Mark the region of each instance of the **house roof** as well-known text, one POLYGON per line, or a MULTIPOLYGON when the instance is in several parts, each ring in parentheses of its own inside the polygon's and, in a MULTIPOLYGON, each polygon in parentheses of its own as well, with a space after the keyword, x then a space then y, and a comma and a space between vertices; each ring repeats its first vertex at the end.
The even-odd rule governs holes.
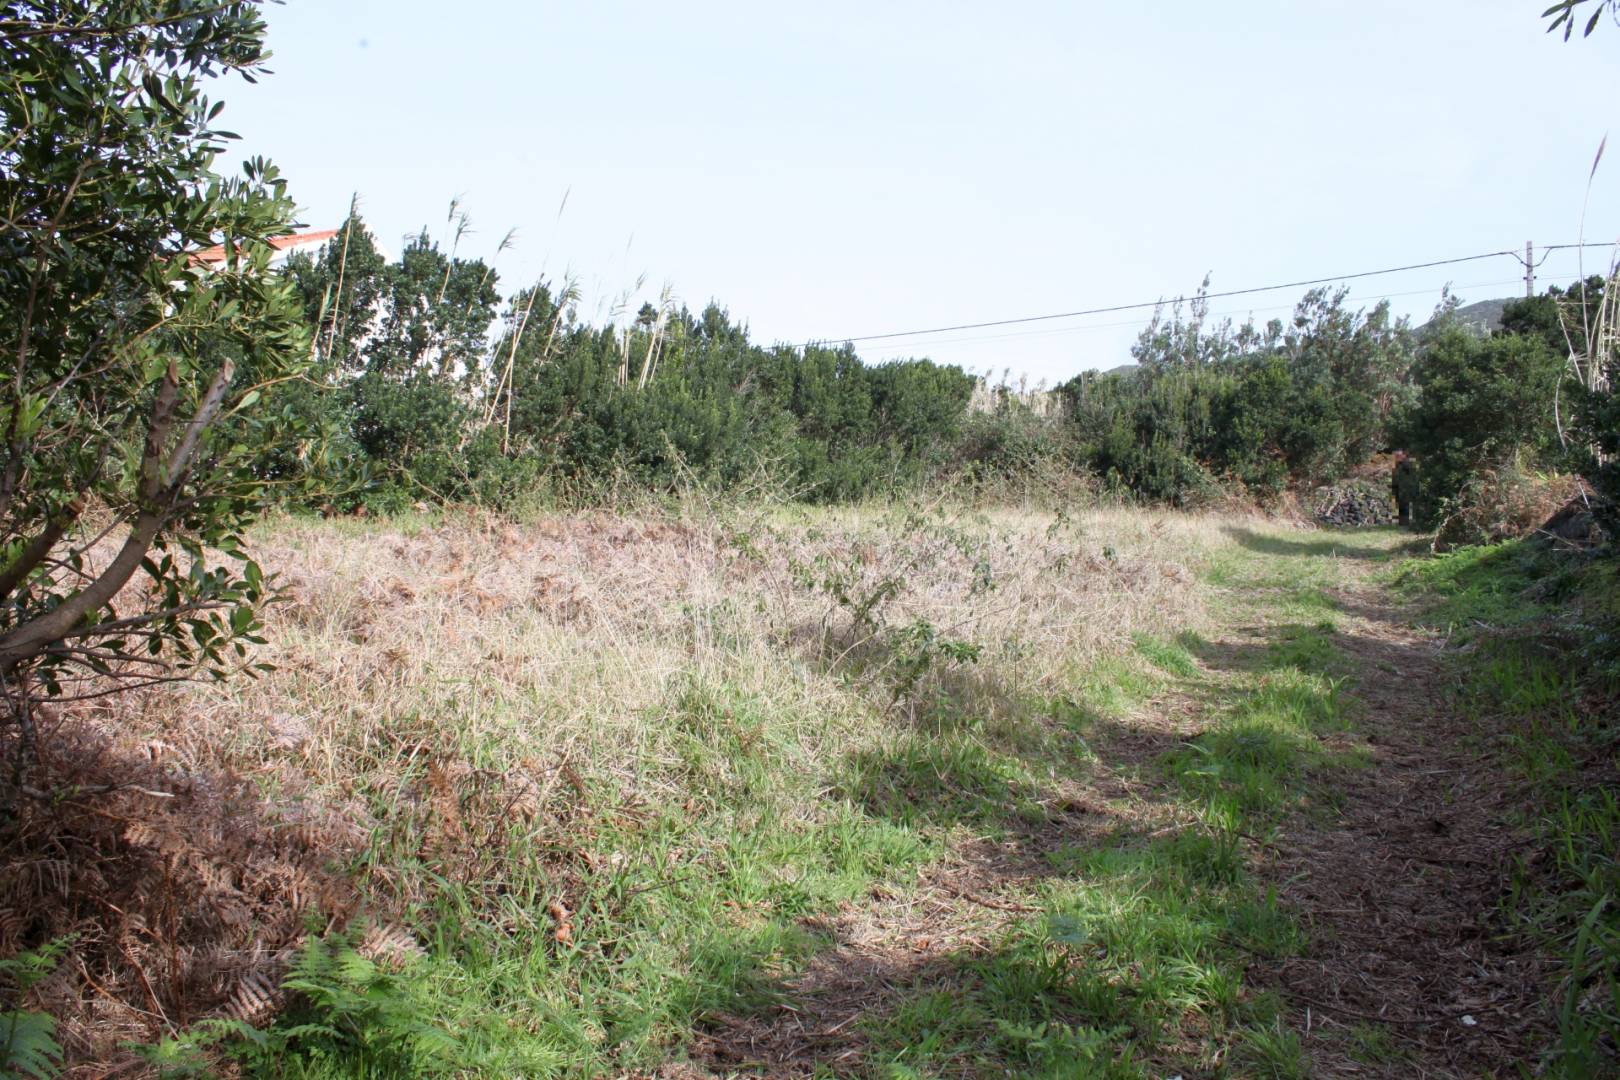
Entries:
MULTIPOLYGON (((339 234, 337 229, 293 233, 270 238, 270 242, 276 253, 272 258, 273 262, 292 252, 324 244, 339 234)), ((199 251, 191 256, 191 261, 212 266, 223 264, 226 254, 224 245, 220 244, 199 251)))

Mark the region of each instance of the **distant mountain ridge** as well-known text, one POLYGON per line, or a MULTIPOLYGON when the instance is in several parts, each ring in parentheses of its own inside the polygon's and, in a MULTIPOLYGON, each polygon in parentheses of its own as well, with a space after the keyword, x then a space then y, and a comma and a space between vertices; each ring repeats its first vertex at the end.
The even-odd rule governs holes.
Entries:
MULTIPOLYGON (((1502 318, 1507 304, 1521 298, 1515 296, 1481 301, 1459 307, 1450 315, 1461 327, 1479 336, 1488 336, 1502 328, 1502 318)), ((1434 321, 1430 319, 1430 323, 1424 324, 1425 328, 1434 321)))

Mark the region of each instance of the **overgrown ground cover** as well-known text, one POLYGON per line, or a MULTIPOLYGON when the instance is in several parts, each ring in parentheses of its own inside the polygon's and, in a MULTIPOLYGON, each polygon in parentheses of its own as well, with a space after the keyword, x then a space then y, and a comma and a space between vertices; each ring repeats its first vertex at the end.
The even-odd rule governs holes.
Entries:
POLYGON ((1509 886, 1499 905, 1507 931, 1551 953, 1547 990, 1558 1033, 1550 1058, 1561 1075, 1610 1076, 1620 1065, 1620 889, 1620 707, 1620 644, 1613 635, 1620 609, 1620 585, 1613 560, 1596 560, 1540 542, 1515 541, 1404 564, 1392 578, 1398 588, 1424 602, 1423 621, 1454 644, 1450 669, 1461 711, 1469 720, 1480 750, 1500 762, 1510 778, 1531 795, 1512 814, 1529 842, 1513 858, 1509 886))
MULTIPOLYGON (((32 989, 82 1076, 141 1056, 180 1073, 228 1053, 252 1076, 474 1075, 1239 1076, 1508 1074, 1555 1031, 1551 1013, 1516 1031, 1467 999, 1479 1022, 1430 1001, 1422 970, 1461 962, 1441 949, 1404 968, 1376 956, 1379 937, 1399 939, 1401 918, 1333 893, 1347 883, 1406 903, 1411 943, 1449 920, 1459 886, 1392 863, 1411 786, 1434 781, 1406 771, 1415 713, 1378 692, 1390 673, 1440 689, 1438 636, 1414 628, 1371 580, 1407 542, 1401 534, 1308 532, 1249 519, 1124 510, 960 512, 925 506, 810 511, 701 504, 656 513, 543 515, 530 520, 274 521, 255 539, 289 589, 269 621, 263 678, 84 705, 62 718, 64 774, 134 777, 135 788, 64 796, 31 826, 72 858, 7 877, 13 939, 64 939, 69 958, 32 989), (137 888, 121 881, 129 863, 147 866, 137 888)), ((1523 906, 1551 928, 1582 903, 1562 895, 1523 906)), ((1577 927, 1587 952, 1607 942, 1603 910, 1577 927)), ((1558 973, 1551 962, 1530 972, 1529 1000, 1558 973)), ((1578 1010, 1592 1011, 1590 972, 1575 979, 1578 1010)))

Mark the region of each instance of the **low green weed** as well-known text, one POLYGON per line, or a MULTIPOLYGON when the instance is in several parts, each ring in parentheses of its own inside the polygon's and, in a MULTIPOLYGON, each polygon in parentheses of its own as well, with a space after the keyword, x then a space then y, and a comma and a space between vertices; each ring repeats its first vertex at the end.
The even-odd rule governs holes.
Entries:
POLYGON ((1196 660, 1186 647, 1179 643, 1161 641, 1146 635, 1138 635, 1134 640, 1136 650, 1153 665, 1170 674, 1182 678, 1191 678, 1197 675, 1199 670, 1196 660))
POLYGON ((1299 932, 1270 891, 1256 890, 1233 837, 1194 829, 1151 842, 1066 850, 1053 856, 1064 877, 1052 883, 1040 917, 1015 925, 987 952, 965 952, 956 957, 948 993, 923 984, 890 1015, 868 1026, 878 1050, 879 1075, 934 1075, 943 1066, 970 1063, 982 1072, 1010 1068, 1029 1076, 1140 1077, 1160 1075, 1148 1063, 1163 1047, 1197 1045, 1205 1065, 1219 1059, 1224 1041, 1271 1015, 1257 1009, 1242 979, 1250 955, 1287 956, 1299 948, 1299 932))
POLYGON ((55 1019, 47 1014, 18 1008, 24 995, 52 973, 71 944, 71 939, 60 939, 38 949, 28 950, 0 961, 0 984, 16 996, 11 1008, 0 1012, 0 1076, 44 1080, 58 1076, 64 1051, 57 1041, 55 1019))
POLYGON ((1080 674, 1076 680, 1078 692, 1089 709, 1104 718, 1115 719, 1122 717, 1148 699, 1158 686, 1154 676, 1126 658, 1105 657, 1080 674))
POLYGON ((1288 1029, 1280 1021, 1268 1025, 1252 1027, 1244 1031, 1236 1057, 1251 1069, 1250 1075, 1278 1080, 1305 1080, 1311 1075, 1310 1066, 1298 1034, 1288 1029))

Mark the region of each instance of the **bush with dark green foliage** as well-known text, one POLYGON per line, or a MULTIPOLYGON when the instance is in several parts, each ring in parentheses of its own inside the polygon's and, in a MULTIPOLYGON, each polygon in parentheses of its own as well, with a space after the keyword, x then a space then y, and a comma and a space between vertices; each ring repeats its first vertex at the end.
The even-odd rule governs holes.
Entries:
POLYGON ((1554 406, 1565 365, 1562 355, 1554 352, 1540 334, 1500 333, 1484 339, 1456 327, 1448 327, 1429 340, 1412 372, 1419 395, 1396 426, 1396 438, 1419 460, 1423 485, 1418 514, 1431 521, 1446 501, 1461 494, 1472 478, 1489 468, 1512 462, 1554 458, 1558 448, 1554 406))
POLYGON ((1184 505, 1210 497, 1231 481, 1262 495, 1275 495, 1290 483, 1320 483, 1367 458, 1383 444, 1390 418, 1411 394, 1407 382, 1416 340, 1403 321, 1391 321, 1386 304, 1362 313, 1344 308, 1345 293, 1315 290, 1300 302, 1291 325, 1206 327, 1202 307, 1195 302, 1192 319, 1156 317, 1132 351, 1141 365, 1133 371, 1080 377, 1061 388, 1073 421, 1079 459, 1112 485, 1146 499, 1184 505))
POLYGON ((1058 388, 1059 414, 1039 417, 1010 393, 970 409, 976 381, 960 369, 915 359, 869 366, 850 347, 762 348, 716 304, 697 314, 673 304, 647 305, 625 326, 581 323, 573 290, 538 285, 511 296, 492 342, 496 277, 486 264, 441 253, 423 232, 395 263, 384 262, 356 215, 338 237, 316 257, 294 259, 289 266, 316 338, 325 396, 308 395, 315 427, 342 429, 374 482, 364 500, 385 510, 427 499, 512 503, 537 490, 587 492, 622 483, 665 492, 691 481, 726 489, 766 479, 799 498, 821 502, 858 499, 944 478, 1011 489, 1036 470, 1067 469, 1135 499, 1190 507, 1242 492, 1269 500, 1290 487, 1326 484, 1400 440, 1420 455, 1430 478, 1431 507, 1461 491, 1469 477, 1514 455, 1544 456, 1564 334, 1558 315, 1576 293, 1558 290, 1507 309, 1505 333, 1481 342, 1439 318, 1420 335, 1381 304, 1367 311, 1348 308, 1345 289, 1308 291, 1289 320, 1239 326, 1210 320, 1205 292, 1157 312, 1134 346, 1135 370, 1079 377, 1058 388))
POLYGON ((495 276, 484 264, 441 254, 425 234, 412 240, 397 263, 384 263, 357 216, 353 217, 318 256, 289 263, 323 358, 327 417, 337 416, 344 401, 352 437, 378 481, 366 501, 387 509, 427 498, 511 501, 544 481, 579 491, 620 475, 649 488, 667 490, 690 479, 731 487, 763 472, 807 500, 850 499, 915 481, 950 463, 975 380, 960 370, 915 360, 868 366, 849 348, 761 348, 716 305, 700 313, 647 306, 627 328, 594 327, 578 322, 571 289, 555 294, 543 284, 513 295, 493 344, 483 340, 496 310, 495 276))

